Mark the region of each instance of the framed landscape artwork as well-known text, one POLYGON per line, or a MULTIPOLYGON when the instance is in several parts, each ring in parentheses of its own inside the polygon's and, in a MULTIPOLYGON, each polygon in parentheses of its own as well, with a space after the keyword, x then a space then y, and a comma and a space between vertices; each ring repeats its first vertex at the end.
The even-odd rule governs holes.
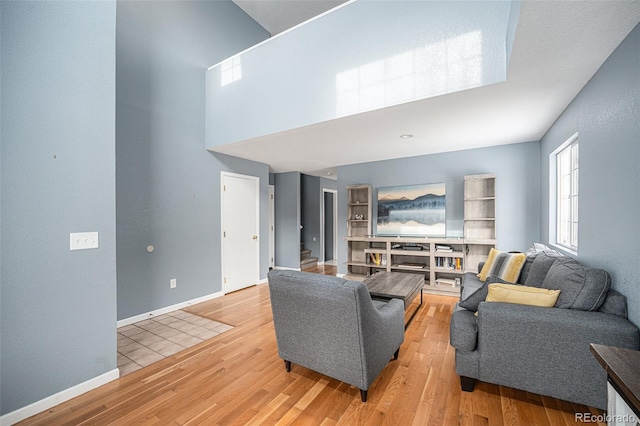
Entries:
POLYGON ((434 183, 426 184, 379 188, 377 197, 378 203, 377 234, 384 235, 413 236, 446 236, 445 210, 446 206, 445 197, 445 183, 434 183))

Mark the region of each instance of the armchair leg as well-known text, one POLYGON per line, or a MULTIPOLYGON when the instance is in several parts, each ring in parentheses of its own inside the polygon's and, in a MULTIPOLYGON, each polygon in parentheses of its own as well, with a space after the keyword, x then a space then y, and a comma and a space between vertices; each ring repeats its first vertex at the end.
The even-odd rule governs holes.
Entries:
POLYGON ((291 371, 291 362, 286 360, 284 360, 286 371, 289 372, 291 371))
POLYGON ((474 390, 475 380, 475 379, 468 377, 464 376, 460 376, 461 387, 462 391, 468 392, 472 392, 474 390))
POLYGON ((367 396, 368 390, 364 390, 360 389, 361 399, 363 403, 367 401, 367 396))
POLYGON ((394 354, 394 360, 397 360, 399 356, 399 352, 400 348, 398 348, 396 352, 394 354))

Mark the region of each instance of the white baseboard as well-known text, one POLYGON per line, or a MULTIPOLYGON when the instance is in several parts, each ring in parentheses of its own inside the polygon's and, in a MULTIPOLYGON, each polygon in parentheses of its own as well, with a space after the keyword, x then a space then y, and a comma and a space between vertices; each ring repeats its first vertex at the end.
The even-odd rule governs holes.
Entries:
POLYGON ((274 266, 276 267, 273 269, 280 270, 288 270, 301 271, 301 269, 299 268, 294 268, 278 266, 274 266))
POLYGON ((118 328, 151 318, 158 316, 196 304, 200 303, 223 296, 224 292, 217 292, 208 295, 166 307, 117 321, 117 326, 118 328))
POLYGON ((340 278, 344 278, 346 274, 341 273, 337 273, 336 276, 336 277, 340 278))
POLYGON ((259 280, 257 284, 260 285, 260 284, 264 284, 268 282, 268 278, 265 277, 265 278, 259 280))
POLYGON ((79 384, 48 397, 24 407, 4 415, 0 419, 0 426, 8 426, 14 424, 39 413, 103 385, 119 378, 120 374, 117 368, 87 381, 79 384))

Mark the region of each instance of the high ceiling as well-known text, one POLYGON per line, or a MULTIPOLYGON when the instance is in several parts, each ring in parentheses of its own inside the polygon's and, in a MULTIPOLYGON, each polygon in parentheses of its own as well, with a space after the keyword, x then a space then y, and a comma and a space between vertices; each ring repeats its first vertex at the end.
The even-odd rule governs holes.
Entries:
MULTIPOLYGON (((539 140, 617 46, 640 21, 640 1, 523 1, 516 33, 506 82, 408 103, 221 146, 216 151, 268 164, 274 172, 298 171, 312 175, 325 176, 329 172, 335 173, 336 166, 506 144, 539 140), (409 139, 400 139, 403 134, 415 135, 409 139)), ((234 0, 238 3, 262 3, 262 9, 273 3, 275 8, 282 8, 282 3, 293 4, 319 2, 249 1, 234 0)), ((296 18, 292 18, 288 25, 295 25, 296 18)), ((261 24, 259 16, 254 18, 261 24)))
POLYGON ((347 0, 232 0, 237 5, 264 28, 273 36, 293 27, 305 21, 323 13, 343 3, 347 2, 347 0))

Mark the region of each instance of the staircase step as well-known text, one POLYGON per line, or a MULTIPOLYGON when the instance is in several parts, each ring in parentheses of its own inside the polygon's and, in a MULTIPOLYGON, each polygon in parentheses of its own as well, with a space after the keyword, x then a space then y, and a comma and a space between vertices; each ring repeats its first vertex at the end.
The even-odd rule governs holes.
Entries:
POLYGON ((310 258, 310 257, 312 250, 306 249, 300 251, 300 256, 301 260, 310 258))
POLYGON ((306 270, 313 269, 317 268, 318 257, 309 257, 311 258, 301 259, 300 266, 301 270, 306 270))

